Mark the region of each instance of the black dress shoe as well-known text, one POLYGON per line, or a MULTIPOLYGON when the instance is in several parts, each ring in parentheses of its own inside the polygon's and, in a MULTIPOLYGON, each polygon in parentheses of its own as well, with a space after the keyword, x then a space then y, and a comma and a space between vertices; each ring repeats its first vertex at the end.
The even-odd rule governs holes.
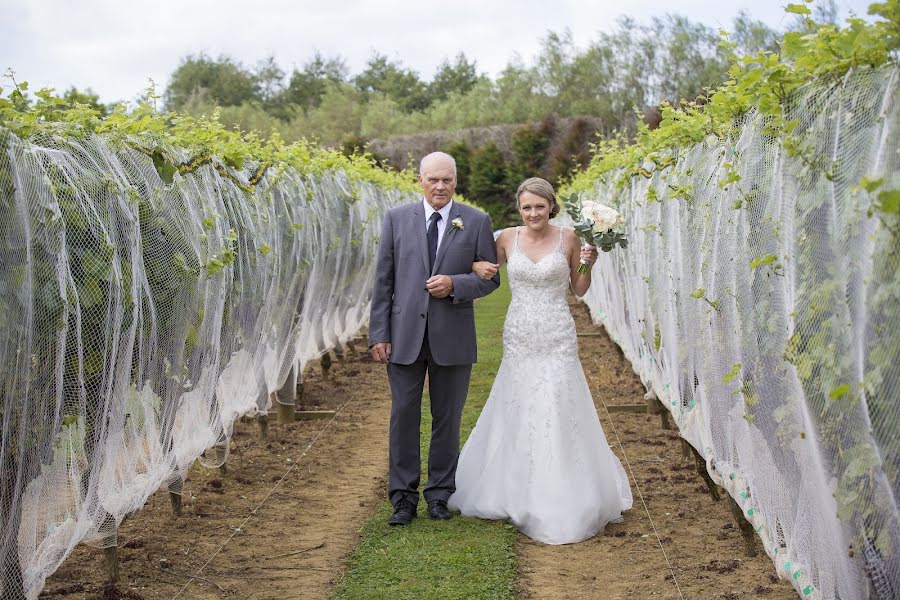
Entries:
POLYGON ((388 522, 389 525, 406 525, 410 523, 412 519, 416 518, 416 505, 403 497, 396 505, 393 514, 389 517, 388 522))
POLYGON ((446 520, 451 518, 451 514, 447 506, 447 502, 443 500, 432 500, 428 502, 428 514, 431 519, 440 520, 446 520))

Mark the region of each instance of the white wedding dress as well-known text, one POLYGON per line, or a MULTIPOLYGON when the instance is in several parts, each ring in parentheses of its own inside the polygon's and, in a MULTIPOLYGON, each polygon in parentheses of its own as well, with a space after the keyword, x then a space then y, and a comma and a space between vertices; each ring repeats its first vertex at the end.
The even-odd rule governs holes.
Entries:
POLYGON ((486 405, 460 455, 456 478, 456 492, 449 498, 449 507, 469 516, 507 520, 530 538, 549 544, 575 543, 595 536, 608 522, 621 520, 621 514, 632 507, 632 496, 626 473, 606 441, 578 356, 575 326, 566 301, 570 269, 562 247, 562 235, 555 249, 535 263, 518 249, 518 228, 514 247, 508 258, 508 280, 512 295, 504 327, 502 360, 486 405))

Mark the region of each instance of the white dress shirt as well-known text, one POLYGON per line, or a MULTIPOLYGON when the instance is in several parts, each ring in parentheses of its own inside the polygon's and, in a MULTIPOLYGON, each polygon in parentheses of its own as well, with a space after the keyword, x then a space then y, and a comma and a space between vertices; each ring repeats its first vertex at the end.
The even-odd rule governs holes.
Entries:
POLYGON ((441 216, 441 220, 437 224, 437 248, 440 248, 444 233, 445 232, 450 213, 453 203, 452 199, 443 207, 439 211, 435 211, 427 201, 423 197, 423 202, 425 213, 425 228, 427 233, 428 226, 431 215, 435 212, 439 212, 441 216))

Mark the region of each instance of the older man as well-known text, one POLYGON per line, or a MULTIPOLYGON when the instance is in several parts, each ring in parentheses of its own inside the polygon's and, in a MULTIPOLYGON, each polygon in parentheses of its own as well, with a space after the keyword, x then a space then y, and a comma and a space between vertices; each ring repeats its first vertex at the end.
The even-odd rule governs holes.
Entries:
POLYGON ((369 327, 369 344, 374 360, 387 364, 392 396, 388 495, 395 509, 388 522, 392 525, 405 525, 415 518, 419 496, 421 399, 427 372, 433 422, 428 461, 428 480, 423 491, 431 519, 450 519, 446 501, 455 490, 455 476, 459 453, 460 421, 476 351, 473 300, 497 289, 500 277, 485 281, 470 271, 473 262, 480 260, 497 261, 490 217, 480 210, 452 201, 457 181, 455 160, 449 155, 438 151, 422 158, 418 180, 424 195, 421 201, 391 209, 383 219, 369 327))

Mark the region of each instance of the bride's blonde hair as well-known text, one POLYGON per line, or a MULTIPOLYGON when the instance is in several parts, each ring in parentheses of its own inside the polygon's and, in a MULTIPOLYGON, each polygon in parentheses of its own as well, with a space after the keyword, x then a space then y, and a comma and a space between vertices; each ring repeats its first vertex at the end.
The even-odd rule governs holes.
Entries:
POLYGON ((520 195, 524 192, 529 192, 548 200, 550 207, 550 218, 554 217, 559 213, 560 209, 553 186, 547 180, 537 177, 533 177, 527 179, 521 183, 517 190, 515 195, 517 208, 518 208, 520 195))

